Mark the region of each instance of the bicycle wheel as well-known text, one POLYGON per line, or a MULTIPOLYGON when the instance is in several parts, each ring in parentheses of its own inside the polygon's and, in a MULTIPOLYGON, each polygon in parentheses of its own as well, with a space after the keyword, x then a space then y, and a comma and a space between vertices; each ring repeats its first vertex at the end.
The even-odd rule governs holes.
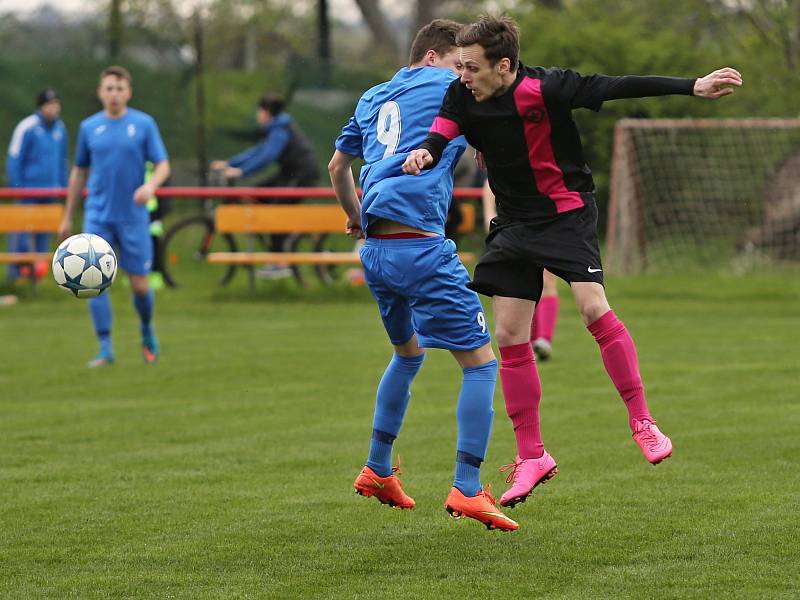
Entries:
MULTIPOLYGON (((301 234, 295 233, 293 234, 288 234, 284 240, 283 245, 283 252, 313 251, 309 243, 313 238, 308 234, 301 234)), ((303 271, 299 265, 291 265, 292 274, 297 282, 303 287, 307 287, 308 283, 303 271)))
POLYGON ((163 239, 164 273, 165 282, 171 287, 180 287, 194 281, 201 285, 211 279, 222 285, 227 285, 235 274, 236 265, 211 265, 206 262, 207 255, 211 252, 237 252, 236 240, 230 234, 216 234, 213 219, 202 214, 179 221, 170 227, 163 239))

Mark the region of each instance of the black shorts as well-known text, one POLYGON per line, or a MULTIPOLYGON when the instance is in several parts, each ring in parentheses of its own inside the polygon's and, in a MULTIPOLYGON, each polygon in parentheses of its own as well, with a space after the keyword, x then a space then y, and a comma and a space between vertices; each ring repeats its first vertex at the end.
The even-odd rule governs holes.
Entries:
POLYGON ((488 296, 500 296, 533 300, 538 302, 542 292, 544 268, 568 282, 594 282, 604 284, 597 233, 597 206, 593 203, 582 208, 564 213, 546 222, 528 223, 501 217, 494 218, 486 241, 486 248, 476 267, 473 279, 468 287, 481 294, 488 296))

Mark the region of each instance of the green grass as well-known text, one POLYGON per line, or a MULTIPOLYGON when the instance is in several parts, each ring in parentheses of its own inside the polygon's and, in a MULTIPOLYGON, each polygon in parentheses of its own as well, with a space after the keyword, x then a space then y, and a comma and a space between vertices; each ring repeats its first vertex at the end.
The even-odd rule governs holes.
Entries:
MULTIPOLYGON (((375 387, 390 354, 375 308, 366 290, 298 288, 287 282, 264 283, 251 295, 241 275, 233 289, 221 291, 206 287, 159 293, 156 313, 164 360, 152 369, 141 364, 134 313, 121 281, 114 288, 116 366, 95 372, 83 368, 95 349, 85 305, 46 284, 0 312, 0 594, 4 598, 794 598, 800 585, 798 475, 800 286, 796 271, 748 278, 648 275, 609 282, 610 301, 635 337, 651 407, 676 447, 674 457, 655 468, 648 465, 628 435, 624 410, 600 363, 596 346, 579 321, 565 287, 553 359, 540 367, 544 389, 542 411, 544 440, 559 464, 559 476, 510 513, 522 526, 514 535, 487 531, 476 522, 452 522, 441 508, 452 478, 458 369, 446 352, 431 352, 416 382, 405 427, 396 445, 403 459, 405 487, 418 501, 415 511, 396 511, 352 494, 351 483, 366 457, 375 387)), ((495 468, 513 458, 513 434, 497 389, 495 428, 483 476, 499 493, 506 486, 495 468)))

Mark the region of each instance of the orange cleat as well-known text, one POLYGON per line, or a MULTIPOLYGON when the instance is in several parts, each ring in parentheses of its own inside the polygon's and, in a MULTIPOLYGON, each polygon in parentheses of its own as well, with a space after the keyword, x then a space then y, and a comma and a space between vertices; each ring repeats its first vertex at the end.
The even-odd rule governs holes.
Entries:
POLYGON ((158 360, 160 352, 158 342, 154 334, 150 334, 143 337, 142 348, 142 353, 145 364, 150 365, 155 364, 158 360))
POLYGON ((45 261, 40 261, 35 263, 34 268, 34 276, 37 281, 42 280, 48 273, 50 269, 50 265, 45 261))
POLYGON ((476 496, 466 497, 458 488, 453 487, 445 503, 445 508, 450 515, 456 519, 466 517, 474 519, 484 524, 489 530, 498 529, 504 531, 514 531, 518 529, 519 525, 500 511, 494 498, 490 493, 488 484, 485 489, 480 491, 476 496))
POLYGON ((380 477, 369 467, 365 465, 354 482, 355 493, 368 497, 374 496, 383 504, 387 504, 394 508, 405 509, 413 509, 416 502, 403 491, 401 482, 397 476, 400 472, 399 466, 393 467, 391 476, 380 477))

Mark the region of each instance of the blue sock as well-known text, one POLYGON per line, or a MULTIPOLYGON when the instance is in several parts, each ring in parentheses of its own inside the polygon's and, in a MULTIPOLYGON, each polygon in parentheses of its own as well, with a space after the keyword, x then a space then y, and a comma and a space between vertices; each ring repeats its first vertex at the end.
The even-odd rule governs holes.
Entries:
POLYGON ((469 497, 474 496, 479 493, 481 489, 480 480, 480 466, 483 459, 465 452, 459 451, 457 454, 454 480, 453 485, 461 491, 464 495, 469 497))
POLYGON ((386 369, 377 390, 375 413, 373 421, 373 432, 367 464, 378 476, 385 477, 391 474, 391 457, 393 441, 399 433, 410 397, 410 386, 424 360, 425 354, 414 357, 405 357, 395 354, 386 369))
POLYGON ((88 301, 92 320, 95 332, 100 345, 100 353, 106 356, 113 355, 111 339, 112 313, 110 295, 107 290, 105 293, 88 301))
MULTIPOLYGON (((8 233, 8 252, 27 252, 27 245, 24 240, 28 234, 20 233, 8 233)), ((7 272, 7 277, 8 281, 14 281, 20 277, 19 265, 13 264, 9 264, 7 272)))
POLYGON ((480 366, 463 369, 463 381, 457 408, 458 434, 456 466, 454 484, 465 496, 475 496, 480 490, 480 465, 487 451, 493 418, 493 397, 497 375, 497 361, 493 360, 480 366))
POLYGON ((152 289, 149 289, 147 293, 142 295, 133 294, 133 304, 140 318, 140 330, 143 338, 152 336, 152 329, 151 324, 154 307, 154 294, 152 289))

